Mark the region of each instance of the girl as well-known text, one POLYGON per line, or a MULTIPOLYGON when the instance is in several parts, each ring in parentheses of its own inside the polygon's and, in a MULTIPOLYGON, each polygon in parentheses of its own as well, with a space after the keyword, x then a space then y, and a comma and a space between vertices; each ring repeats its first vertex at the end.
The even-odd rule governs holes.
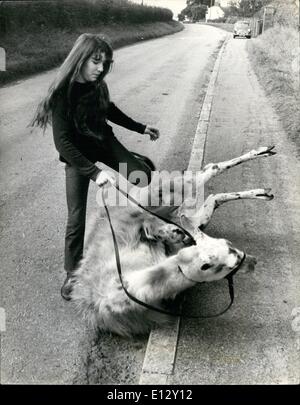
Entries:
POLYGON ((155 169, 150 159, 129 152, 115 137, 112 131, 112 127, 108 125, 107 120, 133 131, 143 134, 148 134, 153 141, 157 140, 159 136, 158 129, 136 122, 120 111, 114 103, 110 101, 108 88, 104 80, 106 74, 110 71, 113 60, 113 51, 109 44, 95 34, 82 34, 75 43, 71 51, 61 66, 45 97, 39 105, 31 124, 33 126, 39 126, 45 130, 48 123, 52 123, 54 142, 61 161, 65 162, 66 184, 66 194, 68 215, 65 238, 65 256, 64 265, 67 275, 61 290, 62 297, 69 301, 72 288, 72 274, 83 255, 83 249, 88 188, 91 179, 100 187, 108 181, 115 182, 114 177, 95 165, 96 160, 102 162, 119 172, 119 163, 127 163, 127 177, 134 171, 142 171, 147 174, 148 182, 151 181, 151 171, 155 169))

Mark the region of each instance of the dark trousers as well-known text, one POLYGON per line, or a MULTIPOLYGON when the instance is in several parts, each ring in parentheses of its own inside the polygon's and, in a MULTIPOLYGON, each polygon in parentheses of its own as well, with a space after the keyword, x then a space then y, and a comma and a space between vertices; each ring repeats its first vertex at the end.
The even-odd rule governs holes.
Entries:
MULTIPOLYGON (((67 272, 72 272, 77 266, 83 255, 84 240, 86 217, 86 211, 88 190, 90 179, 80 174, 76 167, 66 164, 65 168, 66 178, 66 197, 67 201, 68 215, 65 238, 65 254, 64 267, 67 272)), ((127 163, 127 179, 133 171, 139 170, 147 173, 148 182, 151 182, 151 170, 138 158, 129 151, 113 136, 109 142, 109 147, 101 159, 103 163, 117 171, 119 168, 119 163, 127 163)))
POLYGON ((81 175, 75 167, 65 164, 66 184, 66 197, 67 201, 68 215, 65 238, 65 256, 64 267, 67 272, 73 271, 82 257, 83 251, 86 216, 86 212, 88 189, 90 180, 88 177, 81 175))

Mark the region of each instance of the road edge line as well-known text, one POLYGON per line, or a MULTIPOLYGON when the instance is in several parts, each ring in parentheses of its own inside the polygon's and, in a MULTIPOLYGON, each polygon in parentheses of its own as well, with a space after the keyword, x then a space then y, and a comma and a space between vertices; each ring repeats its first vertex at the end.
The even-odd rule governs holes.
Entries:
MULTIPOLYGON (((172 375, 174 370, 181 317, 174 317, 166 326, 152 329, 149 336, 144 358, 142 369, 139 381, 139 385, 168 385, 168 378, 172 375)), ((202 105, 196 130, 190 158, 187 171, 197 171, 202 168, 205 147, 213 101, 215 84, 217 80, 221 61, 224 50, 229 39, 229 35, 227 35, 219 51, 207 88, 205 97, 202 105)))
POLYGON ((222 56, 230 36, 227 36, 224 41, 222 45, 216 60, 210 79, 202 106, 196 130, 190 158, 187 170, 190 171, 197 171, 202 168, 206 141, 212 107, 213 102, 215 85, 217 80, 222 56))

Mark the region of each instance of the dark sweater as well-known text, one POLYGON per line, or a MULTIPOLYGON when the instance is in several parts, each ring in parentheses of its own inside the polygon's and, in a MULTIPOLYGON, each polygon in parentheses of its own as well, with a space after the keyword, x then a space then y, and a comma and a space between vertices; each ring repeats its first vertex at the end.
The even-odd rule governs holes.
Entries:
MULTIPOLYGON (((52 122, 54 141, 56 148, 60 155, 60 160, 78 168, 79 172, 84 175, 95 181, 97 176, 101 170, 94 164, 97 161, 101 161, 101 157, 105 152, 101 143, 96 140, 80 134, 76 129, 72 115, 69 111, 66 94, 62 91, 57 97, 52 113, 52 122)), ((133 120, 123 113, 114 103, 110 102, 107 110, 105 114, 102 118, 101 135, 105 137, 114 136, 111 126, 107 124, 107 120, 133 131, 143 134, 145 130, 146 126, 133 120)), ((73 111, 80 98, 90 91, 93 85, 90 83, 83 83, 75 82, 71 94, 72 106, 71 111, 73 111)), ((93 121, 96 122, 96 116, 91 115, 89 118, 89 127, 93 128, 93 121)), ((97 114, 96 107, 93 114, 97 114)), ((103 114, 103 112, 98 113, 103 114)))

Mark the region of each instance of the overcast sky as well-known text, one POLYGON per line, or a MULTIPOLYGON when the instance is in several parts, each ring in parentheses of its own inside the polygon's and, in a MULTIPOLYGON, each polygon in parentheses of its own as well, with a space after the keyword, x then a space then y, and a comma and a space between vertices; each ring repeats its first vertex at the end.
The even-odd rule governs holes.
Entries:
MULTIPOLYGON (((186 7, 186 0, 143 0, 143 1, 144 5, 148 5, 168 8, 172 10, 174 15, 174 18, 177 18, 177 16, 181 11, 182 9, 186 7)), ((129 0, 140 4, 141 4, 142 0, 129 0)))

